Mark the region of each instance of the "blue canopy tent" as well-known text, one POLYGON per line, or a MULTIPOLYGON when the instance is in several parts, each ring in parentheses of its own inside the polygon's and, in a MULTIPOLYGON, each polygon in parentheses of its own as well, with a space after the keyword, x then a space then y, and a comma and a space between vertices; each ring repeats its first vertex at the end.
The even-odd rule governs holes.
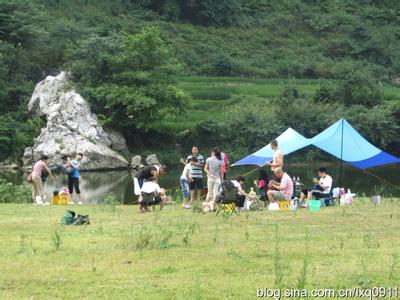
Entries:
POLYGON ((311 144, 360 169, 365 169, 387 164, 399 163, 400 159, 385 152, 379 149, 370 143, 355 130, 346 120, 342 118, 313 138, 311 140, 311 144))
MULTIPOLYGON (((289 128, 281 134, 277 139, 279 147, 285 156, 286 155, 298 150, 311 144, 310 139, 306 138, 291 128, 289 128)), ((233 166, 246 165, 256 165, 260 167, 264 165, 268 162, 272 160, 274 153, 269 144, 259 150, 240 160, 231 165, 233 166)))

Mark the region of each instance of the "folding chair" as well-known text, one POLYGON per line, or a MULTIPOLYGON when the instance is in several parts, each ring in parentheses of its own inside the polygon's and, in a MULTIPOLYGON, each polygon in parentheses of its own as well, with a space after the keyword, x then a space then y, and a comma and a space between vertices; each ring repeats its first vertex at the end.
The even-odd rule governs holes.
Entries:
POLYGON ((335 189, 331 189, 330 193, 328 194, 324 197, 320 198, 320 199, 322 203, 322 207, 334 206, 337 204, 336 201, 336 200, 340 199, 338 197, 339 194, 336 189, 340 189, 338 188, 333 188, 335 189))
POLYGON ((237 213, 236 210, 236 200, 237 190, 238 189, 234 188, 233 189, 222 191, 221 195, 217 196, 216 202, 218 206, 216 214, 216 217, 220 212, 220 211, 224 212, 224 213, 232 215, 233 213, 237 213))
POLYGON ((140 205, 144 205, 142 206, 146 208, 146 209, 150 206, 152 206, 153 213, 155 209, 155 205, 156 205, 160 203, 159 199, 156 198, 159 197, 159 196, 154 193, 148 193, 142 192, 142 200, 140 203, 140 205))

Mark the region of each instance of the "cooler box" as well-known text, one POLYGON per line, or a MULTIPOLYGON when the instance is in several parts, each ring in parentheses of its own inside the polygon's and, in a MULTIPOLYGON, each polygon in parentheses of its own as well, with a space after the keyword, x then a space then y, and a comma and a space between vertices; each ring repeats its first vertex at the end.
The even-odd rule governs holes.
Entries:
POLYGON ((57 195, 53 195, 51 198, 51 204, 68 204, 69 200, 69 195, 65 194, 59 194, 57 195))
POLYGON ((279 200, 279 209, 282 210, 290 210, 290 201, 288 200, 279 200))

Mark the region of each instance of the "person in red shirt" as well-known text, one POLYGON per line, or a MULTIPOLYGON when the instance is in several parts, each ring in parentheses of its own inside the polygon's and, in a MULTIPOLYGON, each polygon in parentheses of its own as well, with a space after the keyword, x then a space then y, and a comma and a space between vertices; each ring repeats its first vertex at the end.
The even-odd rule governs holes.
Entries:
POLYGON ((258 194, 261 196, 262 200, 266 200, 267 191, 272 188, 268 187, 269 181, 267 173, 265 170, 260 170, 259 172, 259 176, 258 180, 254 180, 254 184, 257 188, 258 190, 258 194))
POLYGON ((221 152, 221 156, 224 164, 223 164, 222 168, 223 172, 223 180, 225 180, 229 165, 229 160, 227 154, 225 152, 221 152))

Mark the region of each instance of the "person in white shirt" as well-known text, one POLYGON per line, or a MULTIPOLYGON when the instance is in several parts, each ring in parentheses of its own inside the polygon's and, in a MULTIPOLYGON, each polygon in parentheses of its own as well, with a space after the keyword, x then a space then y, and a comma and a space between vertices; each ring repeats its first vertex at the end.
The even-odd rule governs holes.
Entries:
MULTIPOLYGON (((186 164, 180 178, 180 183, 182 191, 183 197, 182 207, 188 209, 190 208, 190 206, 187 202, 189 198, 190 195, 189 190, 189 183, 193 181, 193 180, 190 174, 192 167, 192 166, 196 165, 198 161, 196 157, 192 157, 189 159, 189 163, 186 164)), ((190 202, 194 201, 190 198, 190 202)))
POLYGON ((217 147, 213 148, 210 158, 207 158, 206 163, 204 169, 207 175, 207 185, 208 193, 207 191, 206 201, 213 210, 214 208, 218 190, 218 186, 221 184, 223 176, 223 167, 224 163, 222 159, 220 150, 217 147))
POLYGON ((312 188, 308 190, 307 189, 303 190, 301 194, 300 201, 303 201, 307 194, 307 199, 317 199, 326 198, 329 194, 332 188, 332 177, 325 172, 327 171, 325 167, 320 167, 318 171, 318 176, 319 174, 320 179, 314 178, 313 181, 314 184, 312 188))
POLYGON ((143 185, 141 189, 142 196, 139 200, 140 210, 141 213, 147 212, 149 211, 148 207, 152 205, 160 204, 160 209, 162 210, 165 204, 166 200, 165 193, 164 189, 160 188, 159 184, 157 182, 157 178, 153 177, 143 183, 143 185))

